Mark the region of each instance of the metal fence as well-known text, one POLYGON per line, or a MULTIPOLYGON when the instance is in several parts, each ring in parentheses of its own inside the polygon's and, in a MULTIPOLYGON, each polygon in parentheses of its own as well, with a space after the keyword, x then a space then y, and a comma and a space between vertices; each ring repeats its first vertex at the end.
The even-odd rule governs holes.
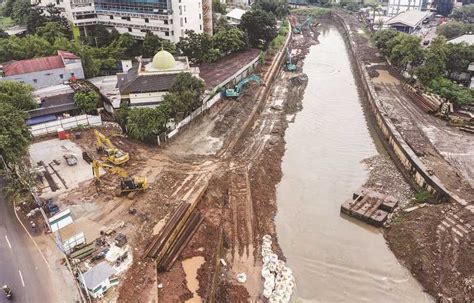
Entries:
POLYGON ((33 136, 36 137, 49 134, 56 133, 59 128, 66 130, 74 129, 80 126, 98 126, 102 125, 102 120, 100 116, 86 115, 79 115, 81 116, 76 116, 49 122, 31 126, 30 130, 33 136))

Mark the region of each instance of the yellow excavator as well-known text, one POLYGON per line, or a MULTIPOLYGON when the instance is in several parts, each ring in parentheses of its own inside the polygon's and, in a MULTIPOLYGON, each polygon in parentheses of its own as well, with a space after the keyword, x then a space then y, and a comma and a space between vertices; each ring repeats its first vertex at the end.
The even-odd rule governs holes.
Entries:
POLYGON ((117 196, 121 196, 127 194, 129 199, 133 199, 135 195, 138 191, 145 191, 148 187, 148 181, 146 177, 129 176, 129 174, 123 168, 111 165, 97 160, 92 160, 92 166, 93 174, 96 180, 96 182, 100 183, 100 168, 103 168, 106 172, 119 175, 121 178, 120 185, 117 190, 116 193, 117 196))
POLYGON ((109 162, 115 165, 120 165, 126 163, 130 158, 128 153, 115 147, 109 139, 104 135, 98 131, 94 130, 97 142, 97 151, 105 154, 109 162))

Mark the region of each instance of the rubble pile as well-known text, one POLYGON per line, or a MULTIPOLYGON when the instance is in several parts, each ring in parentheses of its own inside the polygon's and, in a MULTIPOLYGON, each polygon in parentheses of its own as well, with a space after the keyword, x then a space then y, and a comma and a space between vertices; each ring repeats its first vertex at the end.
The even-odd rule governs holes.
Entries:
POLYGON ((284 260, 279 260, 277 255, 272 251, 272 240, 270 235, 263 235, 262 251, 263 263, 264 263, 261 274, 264 279, 265 279, 264 286, 263 296, 267 298, 269 303, 280 303, 289 302, 295 285, 295 280, 291 269, 285 265, 284 260))

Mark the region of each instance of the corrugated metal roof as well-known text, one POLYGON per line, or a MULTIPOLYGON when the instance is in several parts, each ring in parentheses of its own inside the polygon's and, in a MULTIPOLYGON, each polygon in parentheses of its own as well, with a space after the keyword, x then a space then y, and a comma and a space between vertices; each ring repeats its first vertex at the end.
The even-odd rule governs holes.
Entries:
POLYGON ((452 39, 447 42, 455 44, 458 43, 466 43, 470 45, 474 45, 474 34, 466 34, 459 37, 452 39))
POLYGON ((116 270, 105 261, 104 261, 100 263, 91 268, 86 272, 83 274, 84 284, 85 282, 87 288, 90 289, 95 289, 96 287, 115 274, 116 274, 116 270))
POLYGON ((121 94, 138 93, 157 92, 162 91, 166 91, 170 89, 175 79, 178 74, 161 74, 139 75, 136 65, 135 67, 129 70, 127 74, 121 74, 117 75, 118 82, 117 85, 121 94))
POLYGON ((422 21, 430 17, 433 14, 430 12, 414 10, 409 10, 401 13, 395 16, 386 22, 387 25, 393 25, 397 23, 399 23, 413 28, 420 24, 422 21))
POLYGON ((44 57, 18 61, 14 61, 3 65, 3 68, 5 76, 12 76, 22 74, 54 69, 63 68, 64 64, 61 56, 57 55, 57 56, 44 57))

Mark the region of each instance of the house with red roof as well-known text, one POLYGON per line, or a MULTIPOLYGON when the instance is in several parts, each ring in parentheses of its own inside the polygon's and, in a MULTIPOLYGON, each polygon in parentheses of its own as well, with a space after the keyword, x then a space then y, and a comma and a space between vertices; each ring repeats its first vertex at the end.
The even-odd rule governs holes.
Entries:
POLYGON ((84 79, 84 73, 81 60, 79 57, 72 53, 59 50, 55 56, 51 56, 15 61, 11 61, 1 64, 0 65, 0 81, 9 80, 18 81, 29 84, 38 89, 50 86, 61 84, 71 79, 84 79))

